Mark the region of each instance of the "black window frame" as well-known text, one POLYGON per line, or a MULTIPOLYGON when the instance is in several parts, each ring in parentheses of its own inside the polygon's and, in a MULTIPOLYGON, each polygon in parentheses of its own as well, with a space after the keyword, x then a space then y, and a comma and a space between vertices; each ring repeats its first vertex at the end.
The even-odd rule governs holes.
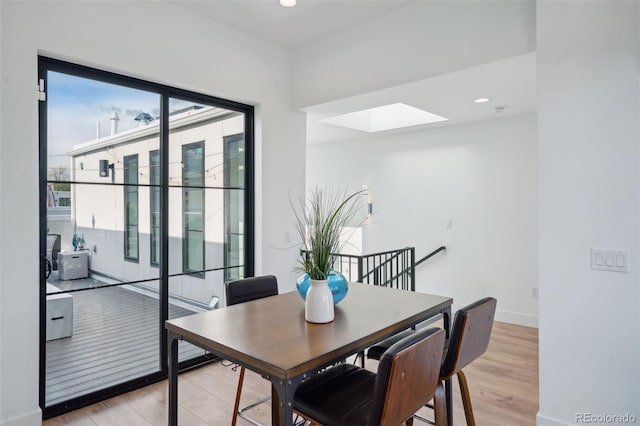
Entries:
MULTIPOLYGON (((255 232, 255 109, 253 105, 238 102, 159 83, 48 57, 38 54, 38 79, 43 81, 47 92, 47 72, 57 72, 156 93, 161 96, 161 107, 159 116, 161 173, 161 230, 161 258, 159 270, 160 291, 158 327, 161 329, 159 347, 159 358, 160 370, 155 373, 131 379, 98 391, 93 391, 57 404, 46 406, 46 282, 44 261, 40 266, 39 316, 40 328, 39 374, 40 378, 39 395, 39 403, 44 420, 165 379, 168 375, 168 341, 164 323, 169 317, 169 277, 176 275, 169 272, 169 236, 168 232, 169 188, 169 98, 187 99, 194 102, 211 105, 244 114, 245 154, 245 177, 244 212, 245 223, 243 271, 246 276, 254 276, 255 232)), ((38 103, 39 115, 39 161, 40 165, 39 190, 40 199, 46 198, 47 168, 47 99, 38 103)), ((46 242, 47 214, 46 203, 39 203, 40 228, 39 239, 41 257, 46 255, 46 242)), ((209 354, 200 357, 179 362, 180 373, 216 358, 209 354)))

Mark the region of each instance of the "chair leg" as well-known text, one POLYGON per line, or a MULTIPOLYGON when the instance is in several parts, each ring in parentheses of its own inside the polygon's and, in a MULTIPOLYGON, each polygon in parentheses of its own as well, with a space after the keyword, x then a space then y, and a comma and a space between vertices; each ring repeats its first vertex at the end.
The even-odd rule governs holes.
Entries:
POLYGON ((464 409, 466 420, 468 426, 475 426, 475 421, 467 382, 466 377, 461 369, 457 374, 461 392, 464 409))
POLYGON ((231 425, 236 426, 238 415, 240 401, 243 383, 245 372, 245 368, 241 366, 239 377, 237 390, 233 413, 232 421, 231 425))
POLYGON ((435 426, 447 426, 447 411, 445 391, 444 384, 440 380, 436 388, 433 400, 435 426))
POLYGON ((320 424, 316 422, 311 419, 304 416, 297 412, 295 412, 296 414, 297 415, 305 421, 305 423, 303 424, 310 426, 321 426, 320 424))

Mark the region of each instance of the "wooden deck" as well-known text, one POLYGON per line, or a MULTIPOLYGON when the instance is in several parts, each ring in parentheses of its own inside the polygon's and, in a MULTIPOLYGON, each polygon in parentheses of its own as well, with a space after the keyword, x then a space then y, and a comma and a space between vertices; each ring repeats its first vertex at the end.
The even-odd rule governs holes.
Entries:
MULTIPOLYGON (((46 405, 50 406, 57 403, 158 371, 160 367, 159 328, 159 304, 157 299, 137 292, 118 287, 108 287, 73 292, 74 318, 73 336, 66 338, 48 341, 46 345, 46 405)), ((179 360, 187 359, 203 354, 204 351, 185 342, 180 342, 179 360)), ((195 313, 187 309, 169 304, 169 318, 175 318, 195 313)))

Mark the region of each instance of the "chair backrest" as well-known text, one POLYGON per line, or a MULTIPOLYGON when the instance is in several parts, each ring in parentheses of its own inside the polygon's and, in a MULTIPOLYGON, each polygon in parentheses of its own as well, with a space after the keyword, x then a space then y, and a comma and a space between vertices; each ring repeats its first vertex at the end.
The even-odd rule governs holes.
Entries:
POLYGON ((455 315, 449 341, 448 349, 442 364, 440 375, 443 380, 455 374, 486 351, 489 343, 497 302, 495 298, 488 297, 479 300, 458 310, 455 315))
POLYGON ((278 287, 276 277, 272 275, 261 276, 248 278, 227 282, 225 286, 226 290, 226 302, 227 306, 233 305, 276 295, 278 294, 278 287))
POLYGON ((431 328, 421 330, 393 344, 381 357, 378 367, 369 425, 396 426, 407 420, 433 397, 439 381, 439 373, 445 337, 444 331, 437 328, 431 328))

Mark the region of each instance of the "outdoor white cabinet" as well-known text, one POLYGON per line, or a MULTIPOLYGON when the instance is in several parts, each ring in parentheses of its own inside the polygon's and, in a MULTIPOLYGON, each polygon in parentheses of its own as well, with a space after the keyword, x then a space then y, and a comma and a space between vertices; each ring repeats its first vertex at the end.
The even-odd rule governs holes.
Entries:
POLYGON ((57 287, 47 283, 47 293, 55 293, 46 295, 46 341, 73 336, 73 298, 70 294, 61 292, 57 287))
POLYGON ((88 277, 88 253, 85 251, 77 251, 73 252, 62 252, 58 253, 58 264, 59 280, 68 280, 88 277))

